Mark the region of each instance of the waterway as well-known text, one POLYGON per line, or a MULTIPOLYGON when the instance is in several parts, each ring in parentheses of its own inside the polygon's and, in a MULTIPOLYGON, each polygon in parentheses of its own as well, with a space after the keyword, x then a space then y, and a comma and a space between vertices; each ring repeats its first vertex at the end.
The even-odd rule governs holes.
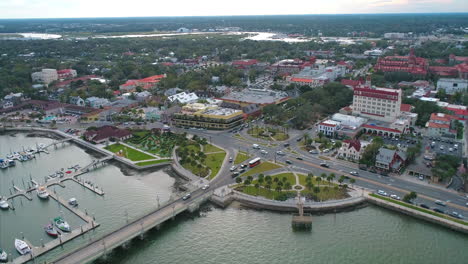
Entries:
MULTIPOLYGON (((219 209, 207 204, 199 214, 184 214, 164 224, 161 230, 154 230, 146 234, 143 240, 136 239, 130 243, 127 249, 118 249, 96 263, 138 264, 163 263, 221 263, 225 264, 258 263, 445 263, 465 263, 468 256, 468 236, 400 214, 373 206, 349 212, 313 217, 313 228, 311 232, 294 232, 291 228, 291 215, 242 208, 236 204, 226 209, 219 209)), ((123 173, 119 167, 111 165, 82 176, 102 187, 106 193, 102 198, 72 182, 66 182, 66 188, 55 187, 56 192, 64 198, 76 197, 80 203, 80 209, 86 209, 102 226, 64 246, 56 249, 38 259, 38 263, 52 260, 59 254, 63 253, 124 224, 127 218, 132 219, 156 206, 156 194, 163 203, 174 191, 175 180, 164 170, 141 173, 123 173)), ((41 228, 53 216, 62 215, 76 228, 82 221, 50 199, 45 203, 32 194, 33 200, 15 199, 16 211, 0 211, 0 246, 15 255, 13 241, 15 237, 20 237, 22 232, 29 241, 36 245, 48 240, 41 228)), ((0 194, 4 195, 9 191, 12 179, 20 187, 30 176, 38 180, 60 168, 77 164, 84 165, 96 158, 79 147, 68 144, 57 149, 50 148, 50 154, 40 154, 36 160, 18 164, 15 168, 0 171, 0 194)), ((49 143, 52 139, 28 137, 19 133, 16 137, 0 135, 0 157, 13 149, 23 146, 32 146, 36 143, 49 143)))
MULTIPOLYGON (((123 170, 114 163, 81 176, 81 178, 92 182, 104 190, 105 196, 100 196, 71 181, 64 182, 65 188, 59 186, 51 187, 51 191, 56 191, 58 195, 67 200, 74 197, 78 200, 80 209, 94 215, 97 222, 101 224, 97 229, 67 244, 63 248, 58 248, 45 255, 37 260, 51 260, 58 255, 82 244, 85 239, 89 240, 111 231, 126 223, 127 219, 131 220, 157 207, 157 198, 161 204, 166 202, 174 191, 175 179, 164 170, 150 171, 138 173, 127 169, 123 170)), ((13 244, 15 239, 24 237, 34 245, 38 246, 51 240, 43 230, 43 226, 57 216, 63 216, 74 229, 85 222, 52 199, 45 201, 39 199, 35 193, 31 193, 32 201, 28 201, 23 196, 13 200, 16 210, 0 211, 0 247, 4 249, 14 257, 18 256, 13 244)), ((84 166, 96 158, 84 149, 69 143, 57 148, 49 147, 50 154, 40 153, 35 160, 24 162, 16 161, 17 165, 8 169, 0 170, 0 195, 8 196, 12 187, 12 183, 21 188, 27 187, 30 178, 43 183, 45 176, 49 175, 62 168, 66 169, 77 164, 84 166)), ((38 143, 48 144, 54 140, 40 137, 29 137, 25 134, 0 135, 0 158, 13 151, 18 151, 38 143)))

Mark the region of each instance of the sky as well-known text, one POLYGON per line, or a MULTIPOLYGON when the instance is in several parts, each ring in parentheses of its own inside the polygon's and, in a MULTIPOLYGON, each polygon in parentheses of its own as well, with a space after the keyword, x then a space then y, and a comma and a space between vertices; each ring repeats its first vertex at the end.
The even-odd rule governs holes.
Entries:
POLYGON ((237 0, 231 1, 219 0, 102 0, 0 0, 0 18, 57 18, 92 17, 132 17, 155 16, 209 16, 232 15, 261 15, 316 14, 393 13, 424 13, 457 12, 468 12, 468 0, 324 0, 290 0, 286 1, 270 0, 237 0))

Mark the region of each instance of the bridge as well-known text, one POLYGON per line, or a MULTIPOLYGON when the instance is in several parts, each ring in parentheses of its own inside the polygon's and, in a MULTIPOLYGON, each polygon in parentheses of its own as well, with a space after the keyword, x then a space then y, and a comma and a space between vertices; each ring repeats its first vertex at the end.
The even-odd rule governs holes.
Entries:
POLYGON ((119 229, 76 249, 71 252, 56 259, 53 263, 58 264, 72 264, 87 263, 107 254, 112 250, 123 245, 128 241, 137 237, 143 237, 144 233, 156 227, 157 228, 166 221, 185 211, 193 211, 195 210, 212 195, 212 191, 205 191, 198 189, 192 193, 192 198, 185 200, 181 198, 171 201, 138 219, 128 223, 119 229))
POLYGON ((46 149, 51 146, 55 146, 60 144, 63 143, 67 142, 72 140, 74 138, 68 137, 60 140, 57 140, 43 147, 43 149, 46 149))
POLYGON ((108 156, 102 159, 94 160, 89 164, 81 169, 81 171, 86 172, 90 170, 88 169, 92 167, 96 167, 100 164, 104 165, 105 163, 106 162, 114 158, 113 156, 108 156))

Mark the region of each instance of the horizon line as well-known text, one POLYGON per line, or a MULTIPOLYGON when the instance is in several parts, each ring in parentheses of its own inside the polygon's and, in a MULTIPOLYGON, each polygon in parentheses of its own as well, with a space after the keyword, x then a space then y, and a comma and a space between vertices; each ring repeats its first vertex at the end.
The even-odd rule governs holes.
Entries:
POLYGON ((191 18, 214 17, 250 17, 261 16, 265 17, 270 16, 329 16, 352 15, 410 15, 414 14, 421 15, 426 14, 426 15, 449 14, 468 14, 468 10, 464 12, 400 12, 378 13, 334 13, 312 14, 276 14, 242 15, 198 15, 186 16, 182 15, 178 16, 177 15, 173 16, 119 16, 111 17, 113 16, 91 17, 41 17, 32 17, 10 18, 0 18, 0 20, 19 20, 32 19, 36 20, 53 19, 105 19, 128 18, 191 18))

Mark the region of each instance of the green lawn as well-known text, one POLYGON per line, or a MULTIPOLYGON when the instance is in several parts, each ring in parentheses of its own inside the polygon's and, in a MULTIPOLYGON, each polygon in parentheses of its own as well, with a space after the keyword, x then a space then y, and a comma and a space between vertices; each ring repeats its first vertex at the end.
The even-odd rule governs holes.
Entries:
POLYGON ((217 175, 223 163, 226 153, 217 153, 213 154, 208 154, 206 160, 206 165, 211 171, 209 178, 212 179, 217 175))
POLYGON ((333 187, 322 187, 324 186, 318 188, 321 190, 317 193, 313 192, 315 191, 305 189, 305 190, 301 191, 301 195, 313 200, 318 201, 336 200, 348 198, 349 196, 345 190, 341 188, 336 189, 333 187))
POLYGON ((205 145, 203 147, 205 153, 218 152, 224 151, 223 150, 213 145, 209 144, 205 145))
POLYGON ((452 217, 429 210, 410 204, 400 201, 385 197, 371 193, 369 195, 375 198, 387 201, 387 202, 391 202, 396 204, 422 212, 435 216, 442 218, 459 223, 459 224, 468 225, 468 222, 463 221, 452 217))
MULTIPOLYGON (((299 181, 301 185, 305 187, 307 182, 306 181, 307 175, 302 174, 298 174, 299 178, 299 181)), ((317 176, 322 176, 320 175, 314 175, 314 177, 312 179, 312 184, 317 185, 317 176)), ((320 185, 327 185, 329 184, 327 180, 323 178, 322 179, 320 182, 320 185)), ((336 185, 338 185, 334 183, 331 183, 331 185, 332 187, 336 185)), ((340 177, 335 176, 335 180, 336 180, 340 177)))
POLYGON ((104 148, 114 153, 116 153, 122 150, 125 157, 133 161, 138 161, 145 160, 154 159, 154 157, 139 151, 132 148, 127 147, 118 143, 116 144, 110 145, 104 148))
MULTIPOLYGON (((282 188, 284 189, 285 185, 283 185, 287 182, 289 182, 291 186, 291 187, 296 184, 296 179, 293 173, 279 173, 281 174, 274 175, 270 175, 272 179, 271 188, 273 190, 275 190, 277 186, 276 181, 275 183, 275 178, 278 178, 278 181, 283 181, 283 177, 286 177, 286 182, 283 182, 283 184, 282 188)), ((266 181, 263 181, 261 185, 261 186, 266 187, 267 184, 266 181)), ((252 185, 254 185, 259 182, 257 181, 259 180, 254 180, 252 183, 252 185)))
POLYGON ((141 166, 146 166, 150 165, 157 164, 165 162, 170 162, 173 160, 169 159, 163 159, 159 160, 149 161, 136 163, 136 165, 141 166))
POLYGON ((267 161, 262 161, 260 164, 253 168, 248 170, 248 171, 241 175, 242 176, 247 176, 262 173, 271 170, 279 168, 281 168, 281 166, 267 161))
POLYGON ((251 158, 251 156, 244 152, 238 152, 234 161, 234 164, 239 164, 251 158))
POLYGON ((247 133, 251 136, 256 138, 260 138, 266 140, 272 141, 272 138, 277 141, 283 141, 288 139, 289 135, 285 133, 278 129, 274 128, 266 127, 268 128, 259 127, 255 127, 250 128, 247 133))
POLYGON ((250 195, 256 196, 260 196, 268 199, 275 200, 285 200, 285 198, 290 197, 294 197, 296 196, 296 192, 292 191, 284 191, 278 192, 274 190, 268 190, 262 187, 258 188, 258 189, 253 186, 242 186, 235 189, 237 190, 250 195))

